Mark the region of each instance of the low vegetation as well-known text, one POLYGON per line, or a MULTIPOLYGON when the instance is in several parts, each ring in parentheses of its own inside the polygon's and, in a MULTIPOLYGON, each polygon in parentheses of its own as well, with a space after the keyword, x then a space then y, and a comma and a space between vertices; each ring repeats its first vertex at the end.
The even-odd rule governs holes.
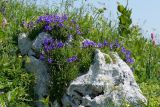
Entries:
POLYGON ((56 7, 52 9, 48 9, 47 7, 40 8, 33 4, 15 0, 11 0, 7 1, 3 0, 0 3, 0 75, 0 106, 5 107, 32 107, 35 101, 32 87, 33 87, 35 79, 33 75, 28 72, 24 70, 24 64, 25 56, 21 56, 19 51, 17 47, 17 40, 19 33, 24 32, 29 34, 29 38, 32 40, 41 32, 46 32, 50 34, 52 38, 46 38, 43 43, 43 47, 41 52, 36 55, 40 60, 44 61, 48 64, 49 68, 49 73, 52 78, 50 82, 50 96, 46 97, 50 101, 56 98, 59 103, 60 99, 65 91, 71 80, 77 77, 77 76, 86 72, 93 61, 94 52, 95 48, 99 48, 101 50, 106 53, 113 51, 117 52, 121 57, 131 68, 134 74, 135 78, 139 85, 142 91, 148 100, 148 107, 156 107, 160 106, 160 83, 157 81, 160 81, 160 48, 158 45, 154 45, 151 40, 145 39, 141 33, 139 25, 133 25, 131 17, 132 11, 126 7, 120 4, 117 5, 117 10, 119 13, 119 17, 116 19, 119 20, 118 27, 112 26, 112 21, 105 19, 103 14, 106 8, 97 8, 92 6, 88 6, 83 0, 82 6, 78 7, 74 7, 74 3, 73 0, 68 0, 62 3, 60 7, 56 7), (86 8, 92 9, 93 15, 85 11, 86 8), (60 8, 65 6, 65 9, 60 8))

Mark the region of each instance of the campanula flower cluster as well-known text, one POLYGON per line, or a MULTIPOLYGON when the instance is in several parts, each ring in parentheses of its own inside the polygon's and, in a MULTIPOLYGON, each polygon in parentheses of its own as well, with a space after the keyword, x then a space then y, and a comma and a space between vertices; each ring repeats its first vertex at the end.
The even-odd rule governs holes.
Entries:
POLYGON ((75 61, 78 60, 77 56, 73 56, 69 58, 68 57, 67 62, 69 62, 70 63, 75 61))
POLYGON ((121 48, 121 52, 125 55, 125 61, 128 63, 132 63, 130 64, 134 63, 134 61, 131 57, 131 52, 130 51, 125 49, 123 45, 121 48))
POLYGON ((84 40, 82 43, 82 47, 86 48, 87 47, 96 47, 97 44, 94 42, 90 40, 84 40))
POLYGON ((108 43, 105 39, 103 43, 99 42, 97 43, 93 41, 87 39, 82 42, 82 46, 83 48, 92 47, 102 48, 109 45, 108 44, 108 43))
POLYGON ((60 27, 64 27, 64 22, 68 20, 68 16, 65 14, 63 15, 48 15, 40 16, 36 21, 37 24, 42 23, 46 24, 44 26, 44 30, 47 31, 51 31, 53 29, 54 25, 56 25, 60 27))
MULTIPOLYGON (((53 15, 49 15, 39 16, 35 23, 32 22, 28 23, 27 27, 31 28, 32 27, 36 24, 41 25, 42 29, 47 32, 50 33, 50 32, 54 31, 54 33, 53 34, 51 33, 51 35, 54 35, 52 39, 52 37, 48 38, 45 38, 44 42, 43 40, 43 53, 45 54, 40 54, 39 58, 44 61, 44 60, 48 62, 49 63, 53 63, 55 60, 50 57, 48 53, 49 53, 53 50, 60 49, 68 46, 66 42, 72 42, 74 39, 75 34, 80 35, 78 34, 82 34, 80 26, 77 23, 73 18, 69 18, 66 14, 60 15, 55 14, 53 15), (66 38, 65 41, 63 36, 67 37, 66 38), (55 36, 56 34, 56 37, 54 37, 55 36), (74 34, 73 32, 74 30, 74 34), (62 41, 63 39, 63 43, 62 41), (62 29, 64 30, 61 30, 62 29)), ((113 51, 117 50, 121 50, 125 57, 125 61, 128 63, 134 63, 134 61, 131 57, 131 53, 130 51, 125 49, 124 46, 121 46, 117 38, 115 41, 111 42, 109 42, 105 40, 103 42, 99 42, 97 43, 91 40, 87 39, 86 38, 83 42, 82 40, 82 48, 103 48, 107 47, 111 50, 113 51)), ((76 61, 78 59, 76 55, 72 55, 74 56, 67 58, 68 57, 64 56, 66 58, 65 61, 69 63, 76 61)), ((77 48, 79 48, 78 46, 77 48)))
POLYGON ((100 43, 102 42, 95 43, 97 42, 95 42, 87 39, 82 42, 82 47, 85 48, 90 47, 101 48, 108 47, 111 49, 109 50, 120 49, 121 46, 121 51, 125 56, 125 61, 128 63, 132 63, 130 64, 134 63, 134 61, 131 57, 131 52, 130 51, 125 49, 123 45, 122 47, 118 41, 118 39, 117 39, 114 41, 110 43, 108 43, 105 39, 104 42, 100 43))
POLYGON ((110 51, 111 50, 115 49, 120 48, 120 45, 117 38, 115 41, 111 42, 109 46, 110 47, 110 51))
POLYGON ((84 40, 82 43, 82 47, 86 48, 87 47, 93 47, 102 48, 106 46, 109 46, 110 48, 110 50, 115 49, 120 47, 120 43, 119 45, 117 38, 115 41, 110 43, 110 45, 105 39, 103 42, 99 42, 97 43, 93 41, 89 40, 84 40))
MULTIPOLYGON (((43 50, 42 51, 44 52, 41 52, 45 54, 40 54, 39 59, 43 61, 47 61, 50 65, 53 61, 54 63, 54 59, 50 58, 49 54, 47 53, 49 53, 53 50, 57 51, 55 50, 63 48, 65 47, 65 43, 64 43, 61 41, 55 40, 50 37, 46 37, 44 40, 42 46, 43 44, 43 50)), ((78 59, 77 56, 75 56, 75 55, 71 57, 66 59, 66 62, 70 63, 76 61, 78 59)))
MULTIPOLYGON (((32 21, 31 21, 28 23, 24 21, 23 20, 22 25, 31 30, 31 31, 37 29, 43 30, 44 32, 48 32, 53 35, 54 35, 55 31, 56 33, 59 32, 58 34, 61 35, 61 32, 62 33, 66 33, 68 35, 76 35, 74 34, 78 35, 83 34, 79 25, 75 20, 76 19, 70 18, 65 14, 61 15, 54 14, 52 15, 46 15, 40 16, 36 19, 38 20, 32 21), (63 30, 63 31, 61 30, 62 28, 63 30)), ((62 38, 61 39, 67 38, 68 37, 63 37, 64 35, 62 34, 63 35, 62 38)))
POLYGON ((55 40, 51 38, 45 38, 42 45, 43 45, 43 50, 46 52, 48 52, 54 49, 63 48, 64 47, 64 43, 61 41, 55 40))
POLYGON ((33 23, 32 21, 28 23, 28 27, 31 27, 29 28, 34 27, 34 21, 33 23))

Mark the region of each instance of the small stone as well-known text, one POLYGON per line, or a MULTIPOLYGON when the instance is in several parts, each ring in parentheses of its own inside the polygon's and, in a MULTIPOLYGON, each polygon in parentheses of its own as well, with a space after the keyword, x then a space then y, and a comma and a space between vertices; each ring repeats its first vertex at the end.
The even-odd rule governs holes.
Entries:
POLYGON ((32 42, 28 39, 28 37, 26 33, 21 33, 18 37, 18 48, 19 48, 22 55, 27 55, 29 50, 31 49, 32 42))
POLYGON ((52 37, 47 33, 43 32, 41 33, 37 36, 33 42, 32 47, 33 51, 37 52, 41 52, 40 51, 42 48, 43 40, 44 42, 45 38, 52 37))

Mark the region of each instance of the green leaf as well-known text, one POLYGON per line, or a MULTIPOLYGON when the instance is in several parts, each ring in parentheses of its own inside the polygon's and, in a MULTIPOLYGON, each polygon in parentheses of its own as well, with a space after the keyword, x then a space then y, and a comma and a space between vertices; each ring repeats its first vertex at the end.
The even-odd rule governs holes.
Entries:
POLYGON ((124 9, 125 10, 124 6, 119 4, 118 7, 118 11, 121 13, 123 13, 124 9))
POLYGON ((125 24, 127 19, 125 15, 121 15, 120 18, 120 22, 123 24, 125 24))

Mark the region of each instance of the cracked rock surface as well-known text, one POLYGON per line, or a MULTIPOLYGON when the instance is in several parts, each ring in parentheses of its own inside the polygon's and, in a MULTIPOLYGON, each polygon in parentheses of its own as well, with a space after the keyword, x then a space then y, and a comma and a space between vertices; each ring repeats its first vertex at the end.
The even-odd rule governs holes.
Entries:
POLYGON ((116 53, 112 53, 112 55, 115 59, 117 61, 113 63, 109 63, 105 62, 105 60, 106 54, 102 53, 100 50, 96 50, 95 58, 94 60, 94 64, 90 66, 88 73, 78 77, 73 81, 71 83, 67 90, 66 94, 63 96, 62 101, 64 107, 92 107, 116 107, 121 105, 126 102, 130 104, 135 107, 143 107, 144 104, 147 104, 147 99, 143 96, 141 91, 135 80, 132 72, 130 68, 116 53))

